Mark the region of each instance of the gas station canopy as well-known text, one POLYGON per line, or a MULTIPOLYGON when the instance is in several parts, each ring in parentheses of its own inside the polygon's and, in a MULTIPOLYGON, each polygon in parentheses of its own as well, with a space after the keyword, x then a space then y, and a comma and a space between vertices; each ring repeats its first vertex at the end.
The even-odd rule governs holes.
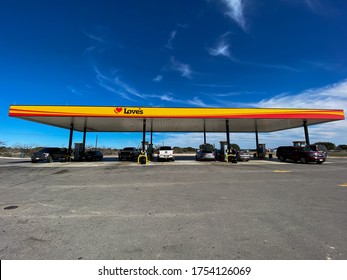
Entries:
POLYGON ((230 132, 270 132, 289 129, 303 126, 304 121, 309 125, 319 124, 339 120, 344 120, 344 111, 339 109, 294 109, 272 108, 263 109, 261 108, 170 108, 148 107, 115 107, 103 106, 99 107, 93 106, 20 106, 14 105, 10 107, 9 116, 44 124, 69 129, 73 126, 74 131, 99 132, 143 132, 143 120, 146 120, 148 130, 155 132, 225 132, 225 121, 229 120, 230 132))

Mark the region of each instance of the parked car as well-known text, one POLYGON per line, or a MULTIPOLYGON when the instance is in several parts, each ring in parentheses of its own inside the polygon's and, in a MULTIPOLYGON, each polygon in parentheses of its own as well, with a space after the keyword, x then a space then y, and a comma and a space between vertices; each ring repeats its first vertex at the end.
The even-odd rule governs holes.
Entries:
POLYGON ((174 150, 170 147, 172 146, 163 146, 159 148, 157 157, 157 161, 161 161, 164 160, 168 161, 169 160, 174 161, 175 159, 174 154, 174 150))
POLYGON ((249 161, 250 159, 250 155, 248 150, 237 150, 236 152, 237 160, 240 161, 249 161))
POLYGON ((302 163, 315 162, 318 164, 321 164, 326 161, 326 155, 324 152, 318 151, 314 151, 309 147, 286 146, 282 146, 277 148, 276 156, 282 161, 286 161, 288 159, 293 161, 296 162, 298 161, 302 163))
POLYGON ((31 157, 31 162, 34 163, 41 161, 54 162, 52 161, 57 160, 66 159, 67 155, 67 149, 65 148, 51 147, 47 147, 33 153, 31 157))
POLYGON ((94 161, 99 160, 100 162, 103 158, 103 155, 101 151, 86 151, 84 154, 84 159, 87 161, 94 161))
POLYGON ((205 150, 197 150, 195 158, 197 161, 210 160, 211 160, 215 161, 216 159, 216 153, 215 151, 205 150))
POLYGON ((328 150, 325 145, 317 144, 312 144, 311 146, 310 144, 310 149, 314 151, 316 151, 323 152, 326 156, 327 158, 328 156, 328 150))
POLYGON ((119 161, 125 160, 136 161, 141 152, 140 150, 134 147, 126 147, 124 148, 118 152, 118 155, 119 161))

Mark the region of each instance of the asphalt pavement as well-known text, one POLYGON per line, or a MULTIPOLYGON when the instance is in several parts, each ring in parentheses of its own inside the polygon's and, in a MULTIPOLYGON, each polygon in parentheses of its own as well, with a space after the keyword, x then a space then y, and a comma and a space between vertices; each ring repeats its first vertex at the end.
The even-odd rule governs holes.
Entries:
POLYGON ((0 259, 37 259, 41 260, 52 259, 74 260, 81 259, 102 260, 123 259, 152 260, 161 259, 184 260, 195 259, 292 260, 308 260, 347 259, 347 158, 329 158, 327 163, 321 164, 282 163, 276 160, 253 160, 236 164, 221 162, 195 162, 191 157, 182 157, 173 162, 152 162, 146 165, 129 162, 120 162, 108 157, 103 162, 32 163, 27 159, 0 158, 0 259))

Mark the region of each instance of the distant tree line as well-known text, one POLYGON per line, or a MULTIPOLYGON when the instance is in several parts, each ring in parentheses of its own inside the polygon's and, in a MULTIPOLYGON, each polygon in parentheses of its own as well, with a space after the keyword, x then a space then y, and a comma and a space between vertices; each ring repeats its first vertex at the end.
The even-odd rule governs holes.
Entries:
POLYGON ((336 146, 334 143, 330 142, 317 142, 313 144, 315 144, 324 145, 327 149, 331 151, 334 150, 347 150, 347 145, 345 144, 336 146))

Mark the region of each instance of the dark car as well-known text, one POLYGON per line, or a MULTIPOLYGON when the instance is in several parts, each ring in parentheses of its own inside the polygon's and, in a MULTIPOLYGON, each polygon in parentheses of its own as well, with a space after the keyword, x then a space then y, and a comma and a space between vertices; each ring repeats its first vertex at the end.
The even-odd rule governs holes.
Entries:
POLYGON ((324 152, 318 151, 314 151, 309 147, 286 146, 285 146, 282 146, 277 148, 276 156, 277 156, 279 160, 284 161, 288 159, 293 161, 296 162, 298 161, 302 163, 314 162, 318 164, 320 164, 326 161, 326 155, 324 152))
POLYGON ((314 151, 316 151, 323 152, 326 156, 327 158, 328 156, 328 150, 325 145, 317 144, 312 144, 311 146, 310 144, 310 149, 314 151))
POLYGON ((84 153, 84 159, 87 161, 94 161, 99 160, 100 162, 103 158, 103 155, 101 151, 88 151, 84 153))
POLYGON ((37 152, 33 153, 31 157, 31 162, 34 163, 39 161, 43 161, 52 162, 55 160, 57 160, 66 159, 67 155, 67 149, 63 148, 53 147, 47 147, 42 149, 37 152))
POLYGON ((141 152, 140 150, 134 147, 126 147, 119 151, 118 155, 119 161, 125 160, 136 161, 141 152))

